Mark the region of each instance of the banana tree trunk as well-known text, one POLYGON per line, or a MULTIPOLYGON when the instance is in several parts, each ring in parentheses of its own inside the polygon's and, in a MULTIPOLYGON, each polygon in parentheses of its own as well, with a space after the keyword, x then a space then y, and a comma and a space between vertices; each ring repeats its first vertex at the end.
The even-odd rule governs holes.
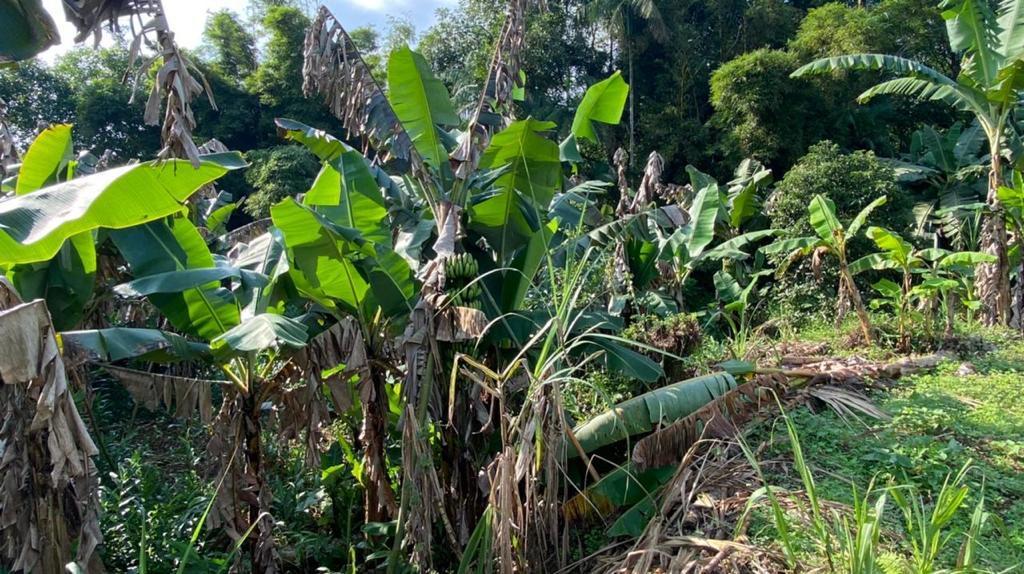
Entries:
POLYGON ((848 297, 857 315, 866 344, 871 344, 874 342, 873 331, 869 317, 858 289, 849 270, 845 261, 841 261, 840 265, 841 281, 844 285, 848 297))
POLYGON ((388 418, 387 398, 384 388, 384 383, 379 373, 372 372, 360 382, 359 390, 363 420, 359 438, 364 452, 363 461, 366 485, 365 492, 365 519, 367 523, 389 521, 397 515, 398 510, 395 495, 390 483, 386 462, 385 440, 387 431, 388 418))
POLYGON ((999 137, 996 137, 991 152, 991 167, 987 198, 988 210, 984 216, 981 240, 981 249, 996 258, 996 262, 979 264, 976 271, 978 295, 983 305, 983 319, 986 325, 1005 325, 1009 323, 1011 298, 1009 280, 1009 263, 1007 245, 1007 232, 1003 209, 997 193, 1002 182, 1001 171, 1001 157, 999 153, 999 137))
POLYGON ((277 558, 272 529, 272 521, 269 514, 271 507, 271 493, 265 477, 262 437, 261 414, 262 401, 256 395, 253 389, 241 400, 244 415, 243 426, 243 448, 246 467, 249 477, 253 482, 250 487, 253 491, 246 498, 248 505, 248 523, 257 525, 248 540, 251 562, 254 573, 267 574, 278 572, 277 558))

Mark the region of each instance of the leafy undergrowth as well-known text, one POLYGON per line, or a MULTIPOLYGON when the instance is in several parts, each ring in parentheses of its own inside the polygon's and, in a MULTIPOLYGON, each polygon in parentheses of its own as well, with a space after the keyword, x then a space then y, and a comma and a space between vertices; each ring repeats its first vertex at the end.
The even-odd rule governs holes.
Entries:
MULTIPOLYGON (((973 463, 965 481, 970 493, 948 529, 952 537, 941 553, 941 561, 946 568, 955 565, 963 534, 970 525, 972 511, 983 494, 985 509, 993 515, 979 542, 979 567, 995 571, 1020 571, 1024 566, 1024 402, 1018 400, 1024 391, 1024 340, 1002 332, 970 333, 972 340, 982 340, 992 349, 942 363, 934 372, 906 377, 888 390, 876 392, 872 398, 893 417, 891 421, 844 420, 828 409, 799 408, 788 414, 798 432, 804 455, 810 466, 821 498, 847 505, 853 504, 853 487, 861 495, 873 479, 876 487, 892 484, 917 486, 929 505, 949 475, 954 475, 968 462, 973 463)), ((793 468, 790 443, 782 423, 756 430, 750 441, 769 440, 771 447, 762 455, 768 483, 790 490, 802 490, 801 478, 793 468)), ((887 507, 882 540, 891 552, 907 554, 909 542, 900 536, 902 515, 890 499, 887 507)), ((749 535, 761 545, 778 546, 778 539, 767 510, 763 508, 749 535)), ((824 557, 806 555, 807 563, 824 563, 824 557)))

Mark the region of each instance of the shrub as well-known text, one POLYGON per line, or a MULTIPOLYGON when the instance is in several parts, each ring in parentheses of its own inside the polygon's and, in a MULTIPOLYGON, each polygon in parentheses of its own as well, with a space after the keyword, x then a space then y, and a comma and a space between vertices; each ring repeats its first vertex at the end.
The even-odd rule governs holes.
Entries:
POLYGON ((778 50, 760 49, 740 56, 726 63, 713 73, 711 80, 711 102, 715 110, 711 124, 723 131, 725 152, 736 162, 745 157, 754 158, 780 172, 793 163, 810 143, 818 139, 824 127, 821 123, 822 103, 819 95, 806 80, 790 78, 790 74, 802 63, 792 53, 778 50))
POLYGON ((769 199, 766 206, 772 228, 783 230, 794 235, 813 235, 808 216, 808 206, 812 198, 820 193, 836 203, 836 214, 840 221, 848 221, 872 201, 883 195, 889 197, 886 206, 872 214, 871 224, 899 232, 905 231, 912 222, 912 203, 897 184, 893 170, 879 161, 872 152, 858 151, 844 154, 835 143, 825 141, 814 145, 785 176, 769 199))
POLYGON ((293 196, 309 189, 319 170, 319 165, 315 157, 303 146, 286 145, 263 149, 253 150, 246 153, 246 160, 252 165, 245 173, 246 183, 255 191, 247 198, 244 210, 255 219, 269 217, 270 207, 286 197, 293 196))

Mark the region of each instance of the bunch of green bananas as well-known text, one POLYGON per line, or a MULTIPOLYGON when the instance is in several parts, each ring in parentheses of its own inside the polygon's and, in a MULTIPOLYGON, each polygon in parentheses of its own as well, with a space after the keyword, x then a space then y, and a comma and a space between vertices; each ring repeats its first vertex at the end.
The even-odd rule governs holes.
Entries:
POLYGON ((445 261, 445 276, 447 280, 460 279, 473 279, 479 274, 479 268, 477 262, 469 253, 460 253, 447 258, 445 261))
POLYGON ((479 281, 475 281, 479 273, 479 267, 477 261, 468 253, 460 253, 445 259, 445 290, 449 297, 449 301, 452 305, 481 309, 481 302, 482 288, 479 281))

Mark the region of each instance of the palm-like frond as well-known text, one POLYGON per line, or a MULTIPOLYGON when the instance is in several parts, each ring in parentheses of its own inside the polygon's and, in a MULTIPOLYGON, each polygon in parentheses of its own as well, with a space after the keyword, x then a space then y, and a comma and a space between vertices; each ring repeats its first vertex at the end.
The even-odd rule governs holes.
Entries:
POLYGON ((997 36, 998 24, 995 16, 986 0, 948 0, 940 6, 944 9, 943 16, 946 21, 950 46, 954 52, 967 54, 962 72, 970 77, 983 86, 992 86, 1004 59, 998 50, 999 40, 997 36))
POLYGON ((939 84, 926 79, 909 76, 885 81, 875 85, 861 93, 857 98, 862 104, 879 95, 901 95, 923 100, 943 101, 957 109, 967 111, 976 109, 976 102, 969 98, 961 86, 939 84))
POLYGON ((1008 60, 1014 59, 1024 51, 1024 0, 1001 0, 997 9, 1000 32, 999 37, 999 51, 1008 60))

